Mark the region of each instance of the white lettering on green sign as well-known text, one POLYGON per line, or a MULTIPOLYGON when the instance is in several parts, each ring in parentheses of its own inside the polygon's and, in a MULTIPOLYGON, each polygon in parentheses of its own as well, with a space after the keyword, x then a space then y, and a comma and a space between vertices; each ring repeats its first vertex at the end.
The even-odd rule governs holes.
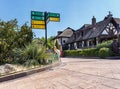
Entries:
POLYGON ((31 15, 38 16, 44 16, 44 12, 32 11, 31 10, 31 15))
POLYGON ((47 16, 47 18, 52 17, 60 18, 60 14, 58 13, 51 13, 49 12, 47 16))
POLYGON ((44 17, 35 16, 31 16, 31 19, 34 20, 44 20, 44 17))

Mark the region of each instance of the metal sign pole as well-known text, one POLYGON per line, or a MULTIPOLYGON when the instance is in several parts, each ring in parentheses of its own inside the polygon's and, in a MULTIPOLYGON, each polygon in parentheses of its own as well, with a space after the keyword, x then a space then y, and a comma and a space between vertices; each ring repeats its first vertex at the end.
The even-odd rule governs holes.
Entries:
POLYGON ((47 23, 50 21, 59 22, 60 20, 60 14, 58 13, 42 12, 36 11, 31 11, 31 28, 36 29, 45 29, 45 44, 47 49, 48 44, 47 43, 47 23))
POLYGON ((45 44, 47 49, 47 12, 44 12, 44 17, 45 15, 44 19, 45 17, 45 44))

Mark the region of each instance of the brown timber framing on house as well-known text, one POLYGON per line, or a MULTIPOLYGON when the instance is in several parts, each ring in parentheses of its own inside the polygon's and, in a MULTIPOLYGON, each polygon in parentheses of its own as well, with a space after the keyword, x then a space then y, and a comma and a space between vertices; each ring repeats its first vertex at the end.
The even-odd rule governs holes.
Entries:
POLYGON ((80 29, 76 30, 73 34, 68 40, 66 44, 69 46, 69 49, 77 49, 75 48, 80 49, 94 47, 98 44, 103 42, 104 41, 115 39, 117 38, 117 25, 120 24, 120 18, 116 18, 112 17, 112 15, 110 12, 109 15, 108 15, 104 18, 105 19, 99 22, 96 22, 96 18, 93 16, 92 20, 92 24, 91 25, 89 24, 86 25, 86 24, 81 27, 80 29), (76 46, 78 47, 75 47, 76 46))

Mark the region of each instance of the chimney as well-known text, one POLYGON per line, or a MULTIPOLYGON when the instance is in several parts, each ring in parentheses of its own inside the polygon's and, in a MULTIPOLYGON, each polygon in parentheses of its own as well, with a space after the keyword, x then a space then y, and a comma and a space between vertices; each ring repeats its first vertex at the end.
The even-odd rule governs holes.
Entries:
POLYGON ((92 23, 93 28, 96 24, 96 19, 93 15, 92 22, 92 23))

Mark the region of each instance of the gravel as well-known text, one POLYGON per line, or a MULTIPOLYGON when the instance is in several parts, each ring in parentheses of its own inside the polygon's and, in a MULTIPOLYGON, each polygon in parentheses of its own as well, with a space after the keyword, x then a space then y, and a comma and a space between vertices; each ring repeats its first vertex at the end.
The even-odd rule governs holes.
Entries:
POLYGON ((0 75, 8 74, 11 73, 21 71, 27 69, 25 67, 11 64, 4 64, 6 65, 1 65, 0 68, 0 75))

